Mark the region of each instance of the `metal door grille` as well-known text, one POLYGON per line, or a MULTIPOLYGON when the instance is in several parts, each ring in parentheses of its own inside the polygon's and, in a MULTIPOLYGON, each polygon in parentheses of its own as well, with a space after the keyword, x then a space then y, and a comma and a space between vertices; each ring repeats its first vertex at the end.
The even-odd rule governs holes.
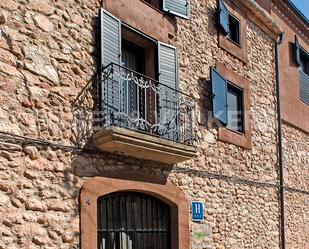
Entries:
POLYGON ((98 249, 166 249, 170 248, 170 213, 168 205, 148 195, 138 193, 120 192, 98 198, 98 249))

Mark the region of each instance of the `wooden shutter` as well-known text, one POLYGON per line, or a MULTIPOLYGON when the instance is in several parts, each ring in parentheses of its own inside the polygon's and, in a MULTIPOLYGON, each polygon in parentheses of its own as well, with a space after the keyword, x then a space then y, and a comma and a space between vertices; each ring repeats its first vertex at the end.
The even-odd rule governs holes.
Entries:
POLYGON ((219 24, 223 31, 227 34, 229 33, 229 15, 228 10, 224 2, 224 0, 218 0, 218 4, 219 18, 219 24))
POLYGON ((120 20, 102 8, 100 8, 100 13, 101 35, 101 64, 102 66, 106 66, 111 63, 114 63, 120 65, 121 59, 121 24, 120 20))
POLYGON ((301 57, 300 59, 301 48, 297 37, 295 34, 295 39, 294 50, 295 64, 296 62, 297 66, 300 66, 301 64, 301 57))
MULTIPOLYGON (((112 63, 119 65, 121 64, 121 24, 120 20, 102 8, 100 8, 100 24, 101 32, 100 36, 101 40, 101 68, 105 67, 112 63)), ((121 83, 120 78, 114 74, 103 81, 101 87, 102 101, 103 109, 105 113, 112 113, 116 117, 119 110, 122 105, 120 97, 121 87, 120 89, 121 83)))
POLYGON ((212 67, 211 72, 212 85, 213 103, 213 116, 219 120, 225 125, 226 125, 228 121, 227 98, 227 81, 216 69, 212 67))
POLYGON ((158 42, 158 46, 159 78, 159 82, 164 85, 160 85, 159 104, 159 122, 166 128, 165 133, 161 133, 165 138, 169 138, 175 140, 177 135, 178 130, 178 119, 177 112, 179 107, 178 94, 174 89, 178 89, 178 77, 177 56, 177 52, 176 48, 166 44, 158 42))
POLYGON ((188 19, 189 17, 189 0, 163 0, 163 10, 167 12, 171 13, 177 16, 188 19))

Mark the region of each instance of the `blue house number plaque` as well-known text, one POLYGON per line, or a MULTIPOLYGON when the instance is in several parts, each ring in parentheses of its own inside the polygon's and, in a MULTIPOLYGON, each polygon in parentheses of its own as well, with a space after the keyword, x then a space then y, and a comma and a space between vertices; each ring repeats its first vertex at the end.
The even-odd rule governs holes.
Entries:
POLYGON ((203 202, 193 201, 192 200, 191 207, 192 217, 192 221, 203 221, 204 219, 204 204, 203 202))

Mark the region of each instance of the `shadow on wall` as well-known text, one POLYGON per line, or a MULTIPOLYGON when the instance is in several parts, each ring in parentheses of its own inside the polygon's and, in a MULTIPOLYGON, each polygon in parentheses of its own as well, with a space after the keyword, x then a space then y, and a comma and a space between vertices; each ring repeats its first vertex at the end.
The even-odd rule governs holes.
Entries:
POLYGON ((199 109, 198 120, 199 125, 204 127, 205 128, 210 129, 208 128, 213 128, 213 124, 210 123, 212 119, 212 115, 210 115, 212 112, 212 97, 211 80, 209 79, 199 79, 198 84, 198 91, 200 94, 200 98, 198 102, 199 109))
MULTIPOLYGON (((287 56, 288 54, 289 58, 284 58, 289 61, 289 66, 297 69, 297 67, 294 57, 295 59, 295 53, 294 55, 295 48, 295 44, 291 42, 289 42, 288 45, 289 53, 286 53, 287 56)), ((284 55, 285 55, 285 54, 281 53, 284 55)))
POLYGON ((73 117, 71 142, 76 146, 88 147, 91 137, 93 133, 94 121, 98 113, 100 101, 99 98, 99 68, 100 56, 99 41, 98 37, 100 37, 99 23, 99 19, 97 16, 92 18, 92 25, 93 29, 92 34, 92 44, 95 44, 92 54, 93 60, 97 65, 94 65, 97 70, 93 74, 74 101, 72 105, 71 110, 73 117))
MULTIPOLYGON (((104 176, 122 179, 130 179, 130 177, 125 174, 117 175, 118 174, 113 175, 113 172, 124 172, 130 171, 143 172, 152 175, 161 176, 157 180, 160 182, 165 182, 169 174, 172 169, 172 166, 162 164, 157 162, 141 160, 130 157, 119 155, 114 154, 106 152, 98 152, 96 153, 80 153, 75 155, 72 160, 70 170, 75 176, 80 177, 89 177, 104 176)), ((139 179, 139 181, 143 181, 146 179, 139 179)))
MULTIPOLYGON (((221 122, 216 118, 213 117, 213 106, 212 102, 213 98, 212 87, 212 83, 211 79, 209 77, 205 78, 200 78, 198 81, 198 88, 197 90, 200 95, 200 97, 197 102, 198 105, 197 120, 199 127, 203 129, 204 130, 217 129, 222 126, 221 122)), ((202 137, 198 137, 198 139, 203 139, 202 137)))

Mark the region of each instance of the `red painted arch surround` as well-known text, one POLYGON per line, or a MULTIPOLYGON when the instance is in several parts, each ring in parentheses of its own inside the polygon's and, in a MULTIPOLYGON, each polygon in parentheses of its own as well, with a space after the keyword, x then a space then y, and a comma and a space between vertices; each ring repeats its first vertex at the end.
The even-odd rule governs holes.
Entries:
POLYGON ((164 202, 170 206, 171 212, 171 249, 189 249, 190 240, 189 233, 189 205, 183 192, 176 186, 162 177, 146 174, 139 172, 129 172, 125 171, 102 177, 95 177, 85 181, 81 190, 80 199, 81 244, 81 249, 97 249, 97 201, 98 197, 106 195, 110 193, 122 191, 134 191, 148 194, 164 202))

